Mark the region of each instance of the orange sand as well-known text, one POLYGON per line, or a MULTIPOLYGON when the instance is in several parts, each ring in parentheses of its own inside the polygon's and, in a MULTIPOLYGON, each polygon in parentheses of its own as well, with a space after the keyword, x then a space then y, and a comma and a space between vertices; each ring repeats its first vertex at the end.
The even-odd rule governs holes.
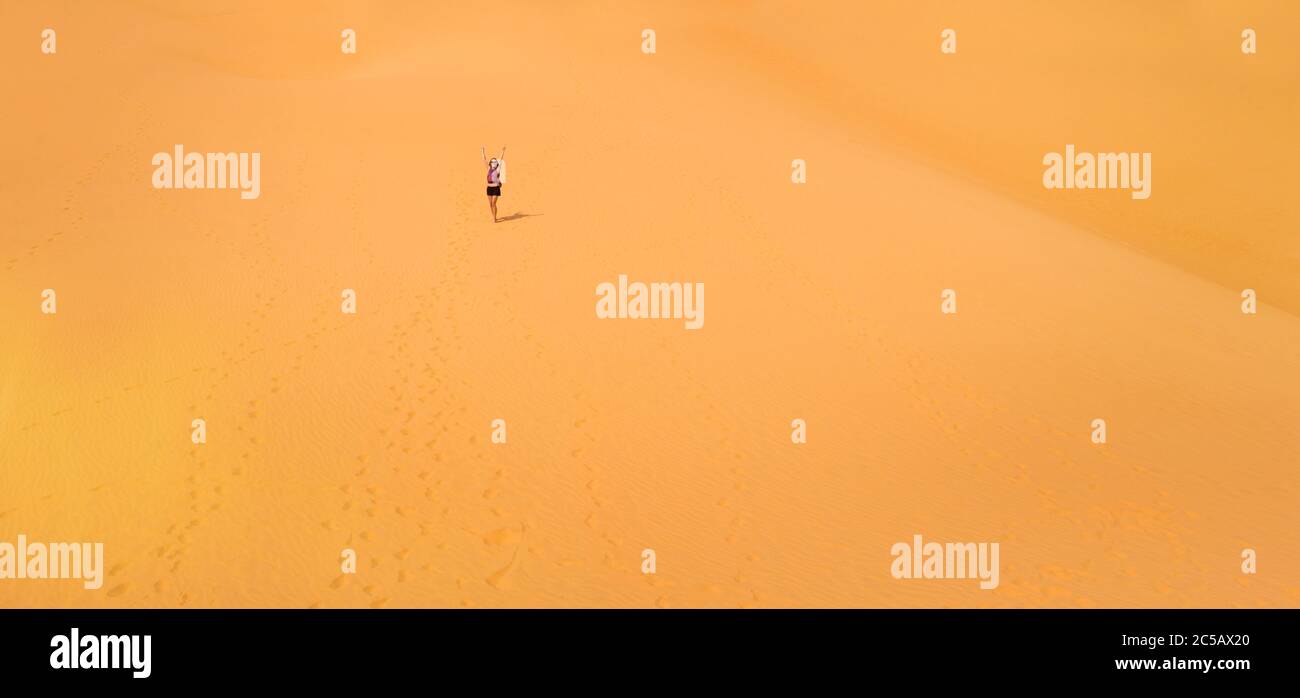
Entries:
POLYGON ((0 89, 6 97, 0 176, 0 540, 104 541, 109 571, 99 592, 70 581, 0 581, 0 606, 146 607, 705 606, 1299 606, 1300 217, 1295 206, 1300 8, 1287 2, 1001 3, 495 2, 491 11, 456 3, 125 2, 5 3, 0 9, 0 89), (1124 191, 1044 191, 1040 158, 1069 142, 1085 150, 1154 152, 1152 199, 1133 202, 1124 191), (597 321, 594 287, 625 272, 635 279, 706 282, 707 325, 687 332, 680 321, 597 321), (1000 542, 1001 587, 983 592, 974 581, 896 581, 889 576, 889 547, 920 532, 929 540, 1000 542), (154 191, 150 157, 179 143, 192 150, 262 152, 262 198, 243 202, 234 191, 154 191), (490 222, 478 147, 509 146, 502 224, 490 222), (1260 54, 1239 53, 1242 27, 1259 31, 1260 54), (958 30, 958 54, 939 54, 941 28, 958 30), (939 314, 942 288, 958 290, 959 314, 939 314), (343 547, 361 556, 357 575, 339 575, 343 547), (791 159, 808 160, 808 185, 790 184, 791 159), (342 288, 357 289, 359 314, 339 313, 342 288), (1259 315, 1241 314, 1239 292, 1259 291, 1259 315), (358 54, 339 52, 341 28, 358 30, 358 54), (58 54, 40 54, 40 30, 58 30, 58 54), (1089 423, 1107 419, 1109 444, 1090 444, 1089 423), (208 444, 190 444, 192 418, 208 420, 208 444), (1259 574, 1241 574, 1240 551, 1258 550, 1259 574), (43 288, 57 289, 58 315, 39 313, 43 288), (808 444, 790 443, 791 419, 808 420, 808 444), (488 441, 493 418, 508 420, 508 444, 488 441), (640 574, 640 551, 657 550, 658 574, 640 574), (640 53, 644 27, 658 31, 658 54, 640 53))

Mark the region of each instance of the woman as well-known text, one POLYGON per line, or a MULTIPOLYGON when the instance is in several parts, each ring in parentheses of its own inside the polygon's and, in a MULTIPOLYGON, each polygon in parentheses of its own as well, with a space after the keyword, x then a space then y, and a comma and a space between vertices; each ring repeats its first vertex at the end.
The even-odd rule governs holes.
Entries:
POLYGON ((497 207, 497 200, 501 193, 501 186, 505 180, 504 145, 500 156, 488 160, 485 147, 481 147, 481 152, 487 171, 487 194, 491 211, 493 216, 494 223, 498 222, 497 207))

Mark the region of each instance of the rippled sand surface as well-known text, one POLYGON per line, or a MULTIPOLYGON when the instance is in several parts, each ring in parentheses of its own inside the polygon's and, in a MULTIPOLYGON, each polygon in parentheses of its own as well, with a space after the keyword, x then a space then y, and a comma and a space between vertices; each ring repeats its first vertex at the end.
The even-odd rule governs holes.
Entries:
POLYGON ((495 2, 491 13, 446 3, 157 2, 5 4, 0 10, 0 88, 8 100, 0 140, 0 537, 105 543, 105 586, 92 592, 71 581, 0 580, 0 606, 177 607, 1300 606, 1300 482, 1300 216, 1295 205, 1300 9, 1285 3, 1057 3, 495 2), (1137 202, 1121 191, 1045 191, 1041 157, 1069 144, 1090 151, 1153 152, 1152 198, 1137 202), (623 274, 640 281, 701 281, 707 286, 706 326, 693 332, 672 320, 596 320, 594 288, 623 274), (245 202, 233 191, 153 190, 151 157, 178 144, 195 151, 261 152, 261 198, 245 202), (918 533, 930 540, 1000 543, 1001 585, 891 578, 889 547, 918 533), (509 146, 502 224, 490 221, 478 148, 509 146), (41 28, 57 29, 58 54, 39 53, 41 28), (1259 54, 1240 53, 1240 30, 1257 29, 1259 54), (958 30, 958 53, 939 53, 942 28, 958 30), (958 291, 958 314, 939 313, 941 290, 958 291), (1239 312, 1243 288, 1258 291, 1258 315, 1239 312), (357 55, 339 52, 342 28, 357 30, 357 55), (1241 574, 1242 549, 1258 551, 1259 574, 1241 574), (790 184, 792 159, 807 161, 808 184, 790 184), (791 420, 807 420, 808 444, 791 444, 791 420), (207 444, 190 443, 192 419, 207 420, 207 444), (357 551, 357 574, 340 574, 342 549, 357 551), (340 313, 341 290, 357 291, 357 314, 340 313), (41 290, 57 291, 58 313, 41 314, 41 290), (508 443, 491 443, 491 420, 506 419, 508 443), (657 54, 639 51, 645 27, 657 30, 657 54), (1095 418, 1107 420, 1108 444, 1090 442, 1095 418), (644 548, 656 550, 657 574, 640 573, 644 548))

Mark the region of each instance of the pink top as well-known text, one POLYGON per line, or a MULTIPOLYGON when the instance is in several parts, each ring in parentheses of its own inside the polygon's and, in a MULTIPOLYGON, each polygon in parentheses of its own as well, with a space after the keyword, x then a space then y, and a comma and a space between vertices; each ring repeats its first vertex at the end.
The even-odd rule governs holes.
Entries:
POLYGON ((490 166, 487 176, 487 182, 491 185, 499 185, 499 166, 490 166))

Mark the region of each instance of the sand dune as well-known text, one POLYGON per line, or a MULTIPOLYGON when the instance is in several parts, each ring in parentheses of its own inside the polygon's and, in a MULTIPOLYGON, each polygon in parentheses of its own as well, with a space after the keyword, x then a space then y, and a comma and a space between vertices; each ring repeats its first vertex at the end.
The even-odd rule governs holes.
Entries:
POLYGON ((1075 4, 497 3, 493 12, 424 3, 136 3, 0 8, 2 89, 12 96, 0 180, 0 536, 104 542, 109 564, 102 591, 56 581, 0 581, 0 605, 92 607, 757 606, 1296 606, 1300 601, 1295 455, 1300 444, 1300 294, 1291 154, 1296 151, 1296 11, 1283 4, 1075 4), (1043 190, 1040 157, 1065 146, 1154 152, 1154 196, 1043 190), (149 187, 150 157, 179 143, 196 150, 262 152, 262 197, 249 202, 228 191, 159 191, 149 187), (707 283, 707 325, 692 332, 677 321, 597 321, 593 288, 618 276, 707 283), (1001 542, 1001 586, 989 592, 968 581, 900 581, 889 577, 890 546, 919 532, 934 540, 1001 542), (478 147, 510 148, 502 224, 489 219, 478 147), (1260 55, 1243 58, 1236 38, 1247 21, 1261 33, 1260 55), (57 55, 37 52, 42 26, 58 28, 57 55), (960 32, 956 56, 937 52, 944 25, 960 32), (340 28, 358 29, 358 54, 339 53, 340 28), (1238 293, 1257 288, 1261 312, 1243 316, 1238 293), (1240 573, 1241 549, 1259 551, 1260 573, 1240 573), (958 290, 959 313, 938 312, 943 288, 958 290), (790 184, 791 159, 808 161, 808 184, 790 184), (358 551, 358 574, 340 574, 341 549, 358 551), (39 313, 44 288, 58 290, 58 315, 39 313), (1109 443, 1089 442, 1092 419, 1107 419, 1109 443), (639 52, 642 28, 657 29, 658 53, 639 52), (208 421, 208 444, 189 442, 194 417, 208 421), (793 418, 808 421, 808 444, 790 443, 793 418), (657 574, 640 574, 642 548, 658 552, 657 574), (343 288, 357 290, 357 315, 339 312, 343 288), (508 444, 489 441, 495 418, 508 421, 508 444))

